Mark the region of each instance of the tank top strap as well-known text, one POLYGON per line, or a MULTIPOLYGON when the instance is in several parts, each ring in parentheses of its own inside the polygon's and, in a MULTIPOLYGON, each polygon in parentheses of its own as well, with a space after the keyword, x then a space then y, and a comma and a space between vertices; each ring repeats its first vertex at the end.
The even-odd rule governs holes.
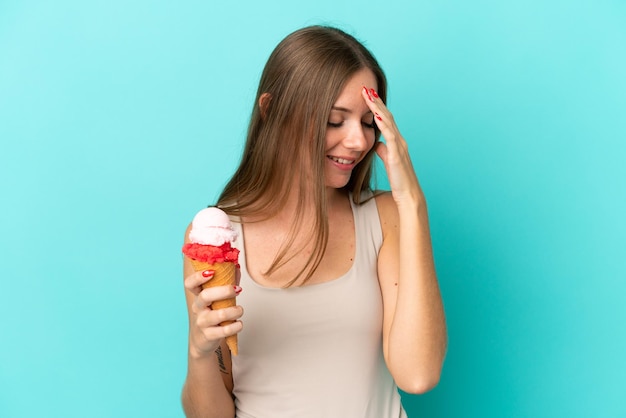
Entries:
POLYGON ((358 241, 357 248, 361 251, 363 256, 370 260, 377 259, 379 250, 382 245, 383 239, 382 229, 375 197, 365 196, 368 200, 363 203, 355 204, 352 199, 352 195, 350 195, 350 201, 352 208, 354 218, 356 239, 358 241))

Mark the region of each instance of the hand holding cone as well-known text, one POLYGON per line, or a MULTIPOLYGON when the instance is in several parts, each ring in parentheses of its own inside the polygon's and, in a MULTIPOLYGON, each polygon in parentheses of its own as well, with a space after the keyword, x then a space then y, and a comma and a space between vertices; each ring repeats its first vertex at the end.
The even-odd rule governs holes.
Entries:
MULTIPOLYGON (((184 245, 182 250, 185 256, 189 258, 195 271, 213 270, 214 277, 202 286, 204 288, 220 286, 236 286, 236 269, 238 265, 238 258, 239 250, 232 248, 231 243, 236 240, 237 235, 233 228, 227 215, 218 208, 206 208, 198 213, 194 218, 189 236, 191 242, 184 245)), ((235 298, 225 299, 211 303, 211 308, 215 310, 235 306, 236 302, 235 298)), ((232 355, 238 355, 237 334, 225 338, 232 355)), ((228 325, 234 321, 224 321, 219 326, 228 325)))

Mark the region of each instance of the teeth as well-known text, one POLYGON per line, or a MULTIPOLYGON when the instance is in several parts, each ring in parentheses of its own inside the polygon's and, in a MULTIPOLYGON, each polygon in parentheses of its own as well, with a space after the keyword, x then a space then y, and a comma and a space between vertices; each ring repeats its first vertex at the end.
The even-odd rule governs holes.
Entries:
POLYGON ((330 159, 341 164, 350 164, 354 163, 354 160, 348 160, 331 156, 329 156, 330 159))

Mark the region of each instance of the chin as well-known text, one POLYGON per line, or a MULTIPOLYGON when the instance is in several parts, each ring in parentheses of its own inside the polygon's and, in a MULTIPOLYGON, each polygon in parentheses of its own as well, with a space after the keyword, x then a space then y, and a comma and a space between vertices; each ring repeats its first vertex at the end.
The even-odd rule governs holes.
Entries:
POLYGON ((345 187, 349 182, 349 178, 345 179, 334 179, 326 181, 325 186, 328 188, 337 189, 341 189, 345 187))

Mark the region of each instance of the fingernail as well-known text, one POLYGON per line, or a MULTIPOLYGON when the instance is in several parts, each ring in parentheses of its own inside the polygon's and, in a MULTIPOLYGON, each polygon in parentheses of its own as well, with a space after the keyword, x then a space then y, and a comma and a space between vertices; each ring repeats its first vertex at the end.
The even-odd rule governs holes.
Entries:
POLYGON ((370 89, 371 94, 374 98, 378 98, 379 97, 376 91, 372 88, 373 89, 370 89))
POLYGON ((377 113, 375 113, 376 120, 377 119, 380 121, 382 121, 382 117, 377 113))
POLYGON ((213 276, 214 272, 209 270, 206 270, 202 272, 202 276, 206 278, 212 276, 213 276))
POLYGON ((366 92, 369 99, 369 100, 373 102, 373 100, 372 95, 371 97, 369 90, 365 87, 367 86, 363 86, 363 90, 366 92))
POLYGON ((235 286, 237 285, 233 286, 235 291, 237 295, 240 293, 241 293, 242 289, 240 286, 235 286))

